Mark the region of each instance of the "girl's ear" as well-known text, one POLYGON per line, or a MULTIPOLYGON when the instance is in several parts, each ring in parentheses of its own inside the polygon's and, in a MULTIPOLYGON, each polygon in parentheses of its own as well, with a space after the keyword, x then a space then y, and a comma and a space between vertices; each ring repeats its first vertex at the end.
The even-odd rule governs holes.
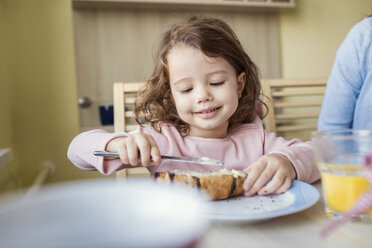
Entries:
POLYGON ((246 80, 246 76, 245 72, 241 72, 238 76, 237 81, 238 87, 238 91, 239 99, 242 95, 242 93, 245 87, 246 80))

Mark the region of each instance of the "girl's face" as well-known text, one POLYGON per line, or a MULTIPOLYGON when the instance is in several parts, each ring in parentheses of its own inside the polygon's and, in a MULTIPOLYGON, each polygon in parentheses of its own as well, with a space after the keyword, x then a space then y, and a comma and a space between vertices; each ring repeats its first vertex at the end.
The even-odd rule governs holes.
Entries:
POLYGON ((199 50, 188 46, 183 45, 172 48, 167 56, 169 71, 169 77, 171 90, 178 114, 182 120, 190 125, 190 135, 194 136, 210 138, 222 138, 226 137, 228 130, 229 119, 234 113, 238 106, 238 101, 245 84, 245 74, 242 73, 238 76, 233 66, 223 59, 213 58, 208 57, 199 50))

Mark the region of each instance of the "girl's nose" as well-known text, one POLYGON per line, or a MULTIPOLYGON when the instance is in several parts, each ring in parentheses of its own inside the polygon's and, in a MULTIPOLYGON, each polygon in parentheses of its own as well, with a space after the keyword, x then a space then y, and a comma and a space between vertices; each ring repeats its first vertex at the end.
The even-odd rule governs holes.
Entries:
POLYGON ((211 101, 213 97, 212 96, 209 90, 205 87, 199 87, 196 92, 196 99, 197 103, 203 103, 201 102, 211 101))

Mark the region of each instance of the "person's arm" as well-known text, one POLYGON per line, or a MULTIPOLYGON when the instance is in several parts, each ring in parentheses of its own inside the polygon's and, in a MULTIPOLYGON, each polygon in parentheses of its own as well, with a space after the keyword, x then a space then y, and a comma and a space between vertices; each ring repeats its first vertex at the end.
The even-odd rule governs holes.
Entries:
POLYGON ((109 133, 103 130, 98 130, 98 129, 81 133, 74 138, 70 144, 68 150, 67 155, 70 161, 77 167, 84 170, 96 170, 100 171, 103 175, 108 175, 122 167, 122 163, 119 159, 111 160, 106 160, 102 157, 93 155, 93 151, 105 151, 108 143, 112 140, 119 137, 127 137, 127 134, 123 133, 109 133))
POLYGON ((365 26, 362 21, 352 28, 338 50, 336 56, 334 64, 329 77, 318 122, 318 130, 324 130, 348 128, 352 128, 355 106, 361 87, 364 81, 362 73, 363 44, 364 40, 363 36, 365 32, 365 26))

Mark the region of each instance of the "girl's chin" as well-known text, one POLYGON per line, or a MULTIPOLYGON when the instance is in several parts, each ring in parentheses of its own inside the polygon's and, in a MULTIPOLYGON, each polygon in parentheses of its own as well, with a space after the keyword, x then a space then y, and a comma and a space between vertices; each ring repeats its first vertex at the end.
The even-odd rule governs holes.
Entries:
POLYGON ((195 136, 207 138, 223 138, 227 136, 227 128, 206 127, 201 127, 203 128, 193 129, 191 129, 190 132, 190 136, 195 136))

